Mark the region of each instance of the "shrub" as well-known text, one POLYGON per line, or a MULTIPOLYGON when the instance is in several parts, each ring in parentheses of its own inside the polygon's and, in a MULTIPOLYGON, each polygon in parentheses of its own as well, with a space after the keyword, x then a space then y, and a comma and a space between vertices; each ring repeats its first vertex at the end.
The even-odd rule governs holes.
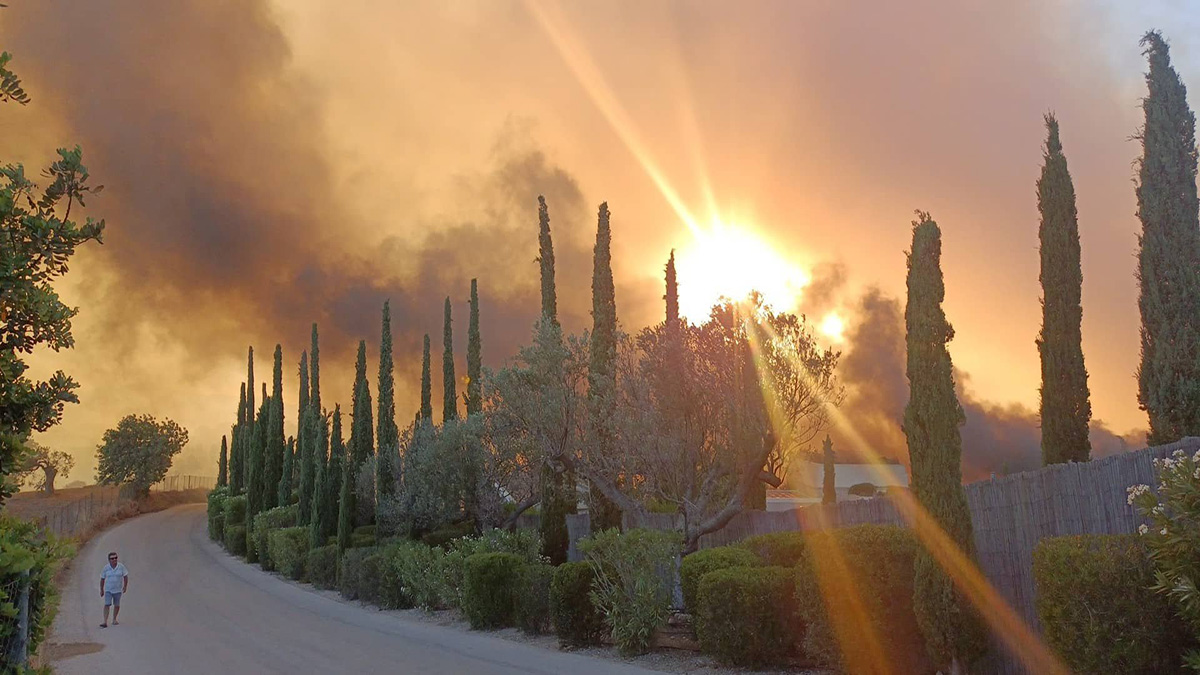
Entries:
POLYGON ((595 574, 587 562, 568 562, 554 568, 550 589, 550 611, 560 643, 570 646, 582 646, 598 644, 605 631, 604 614, 591 601, 595 574))
POLYGON ((807 534, 802 532, 779 532, 747 538, 737 545, 751 551, 761 560, 764 565, 771 566, 793 567, 803 559, 807 534))
POLYGON ((440 528, 426 534, 421 537, 421 542, 429 546, 435 546, 444 548, 452 541, 459 538, 469 536, 474 533, 474 522, 466 521, 461 523, 449 525, 440 528))
POLYGON ((472 555, 480 553, 501 552, 513 553, 521 557, 527 563, 541 562, 541 543, 537 532, 532 530, 517 530, 512 532, 498 529, 490 529, 477 536, 468 536, 455 539, 449 543, 449 550, 444 557, 442 570, 446 592, 445 602, 450 607, 461 607, 465 560, 472 555))
POLYGON ((223 541, 223 528, 224 530, 226 504, 229 498, 229 490, 227 486, 221 486, 210 491, 207 497, 207 510, 208 532, 211 539, 218 542, 223 541))
POLYGON ((337 588, 338 557, 336 544, 310 549, 307 554, 306 567, 309 582, 318 588, 327 589, 337 588))
POLYGON ((444 599, 448 594, 443 575, 444 552, 439 548, 427 546, 419 542, 403 541, 384 548, 380 574, 380 605, 391 608, 419 607, 432 610, 446 606, 444 599))
POLYGON ((27 571, 29 587, 28 624, 28 652, 33 655, 49 633, 58 604, 58 594, 53 577, 69 553, 69 549, 52 536, 48 536, 34 524, 0 514, 0 588, 5 590, 0 596, 0 669, 5 665, 3 646, 12 644, 11 639, 18 629, 16 598, 16 590, 20 588, 22 573, 27 571))
POLYGON ((740 666, 758 667, 782 662, 793 652, 799 624, 796 619, 792 571, 786 568, 753 566, 718 569, 705 574, 700 581, 696 599, 695 626, 702 650, 727 663, 740 666))
POLYGON ((230 554, 241 557, 246 556, 246 527, 243 525, 226 525, 224 529, 224 543, 225 547, 230 554))
POLYGON ((245 494, 231 497, 226 501, 226 513, 225 524, 227 528, 232 525, 246 525, 247 503, 245 494))
POLYGON ((372 537, 376 537, 377 531, 375 525, 365 525, 354 528, 351 535, 368 535, 372 537))
POLYGON ((758 557, 752 551, 739 547, 728 546, 697 551, 683 558, 680 568, 680 579, 684 605, 688 612, 695 613, 697 607, 696 594, 702 577, 711 571, 734 567, 752 567, 760 564, 758 557))
POLYGON ((1033 560, 1037 610, 1043 626, 1047 643, 1075 673, 1178 673, 1183 655, 1190 643, 1187 629, 1173 611, 1168 597, 1151 589, 1155 581, 1154 567, 1145 543, 1135 535, 1085 535, 1044 539, 1035 548, 1033 560))
MULTIPOLYGON (((1170 597, 1175 611, 1188 622, 1194 642, 1200 643, 1200 525, 1200 450, 1190 457, 1182 450, 1175 450, 1171 457, 1153 460, 1159 482, 1157 490, 1152 492, 1144 484, 1129 488, 1129 500, 1150 522, 1149 526, 1143 524, 1138 530, 1145 539, 1156 571, 1153 589, 1170 597)), ((1184 659, 1191 670, 1200 672, 1200 649, 1194 649, 1184 659)))
POLYGON ((268 540, 268 548, 269 554, 277 569, 283 574, 294 580, 303 580, 305 575, 305 565, 307 561, 307 554, 310 547, 310 537, 309 528, 304 526, 277 529, 271 531, 268 540))
POLYGON ((521 566, 515 585, 516 593, 515 617, 517 626, 527 633, 536 635, 548 632, 551 626, 551 582, 556 568, 546 563, 528 563, 521 566))
POLYGON ((462 608, 472 627, 476 629, 501 628, 512 624, 514 619, 516 591, 519 573, 524 561, 514 553, 477 553, 466 560, 462 600, 462 608))
POLYGON ((348 548, 355 548, 372 547, 376 545, 376 539, 374 535, 370 534, 360 534, 356 533, 351 535, 348 548))
POLYGON ((669 618, 675 574, 675 563, 683 538, 676 532, 635 529, 624 533, 613 530, 607 530, 580 541, 579 545, 595 575, 595 583, 590 595, 594 604, 602 610, 614 641, 623 654, 641 654, 649 650, 655 632, 669 618))
POLYGON ((378 548, 360 548, 345 551, 339 563, 339 593, 349 600, 362 600, 366 602, 377 602, 380 564, 382 557, 378 548))
POLYGON ((910 531, 895 526, 861 525, 831 532, 813 533, 809 537, 805 558, 795 569, 795 594, 798 614, 804 626, 803 651, 821 666, 852 672, 869 672, 882 667, 871 660, 874 654, 882 653, 897 672, 929 672, 925 643, 916 621, 913 607, 914 567, 918 544, 910 531), (879 650, 857 649, 842 655, 838 634, 861 634, 868 631, 878 642, 879 650))
POLYGON ((269 554, 269 537, 271 532, 278 529, 296 526, 298 518, 298 506, 284 506, 274 508, 261 512, 254 517, 253 530, 253 539, 259 558, 259 563, 264 570, 272 570, 276 567, 269 554))

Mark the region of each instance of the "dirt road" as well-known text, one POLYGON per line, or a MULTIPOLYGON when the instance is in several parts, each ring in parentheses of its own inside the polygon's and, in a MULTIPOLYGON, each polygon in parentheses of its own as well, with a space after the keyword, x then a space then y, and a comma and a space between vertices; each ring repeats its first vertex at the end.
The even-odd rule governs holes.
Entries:
POLYGON ((58 673, 119 673, 127 675, 146 673, 469 673, 473 675, 530 673, 627 674, 652 672, 624 664, 544 649, 480 633, 437 626, 349 603, 293 585, 230 556, 206 537, 204 505, 187 505, 129 520, 95 538, 80 554, 70 574, 52 639, 59 654, 86 652, 53 662, 58 673), (99 593, 99 573, 109 550, 117 550, 130 573, 129 590, 124 599, 120 625, 101 629, 102 603, 99 593))

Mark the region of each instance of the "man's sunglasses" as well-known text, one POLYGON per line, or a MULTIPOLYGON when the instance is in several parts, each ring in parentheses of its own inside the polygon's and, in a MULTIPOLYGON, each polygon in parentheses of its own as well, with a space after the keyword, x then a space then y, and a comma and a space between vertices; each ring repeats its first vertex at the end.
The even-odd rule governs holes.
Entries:
POLYGON ((116 556, 112 556, 107 559, 111 560, 117 560, 117 558, 116 556))

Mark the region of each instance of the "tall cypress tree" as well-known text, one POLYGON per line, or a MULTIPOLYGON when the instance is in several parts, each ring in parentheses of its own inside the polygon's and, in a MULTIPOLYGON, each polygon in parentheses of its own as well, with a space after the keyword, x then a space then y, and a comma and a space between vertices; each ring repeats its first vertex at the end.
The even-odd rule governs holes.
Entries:
POLYGON ((287 506, 291 504, 292 500, 294 479, 295 457, 295 437, 289 437, 285 446, 280 480, 277 492, 277 505, 282 506, 287 506))
POLYGON ((320 370, 318 325, 314 322, 312 327, 309 357, 309 390, 307 439, 309 448, 307 461, 311 464, 310 473, 314 478, 313 492, 309 500, 309 519, 317 518, 316 505, 323 496, 317 484, 317 479, 327 460, 327 451, 326 414, 321 404, 320 389, 320 370))
MULTIPOLYGON (((352 475, 356 475, 363 462, 374 453, 372 410, 372 405, 366 369, 366 350, 365 341, 360 341, 357 356, 354 390, 352 396, 352 428, 347 469, 352 475)), ((357 493, 351 490, 352 508, 351 513, 357 524, 366 525, 357 521, 357 493)))
POLYGON ((377 444, 376 481, 376 512, 385 499, 392 495, 395 481, 392 469, 399 452, 399 433, 395 419, 393 350, 389 302, 384 303, 382 318, 378 386, 377 444))
POLYGON ((338 501, 342 475, 343 457, 333 452, 329 452, 329 414, 322 414, 317 421, 315 435, 318 440, 316 444, 316 486, 314 491, 310 529, 312 546, 323 546, 329 537, 336 534, 338 515, 338 501))
POLYGON ((296 445, 296 469, 298 473, 297 498, 300 525, 308 524, 316 477, 313 471, 315 467, 312 460, 312 446, 309 440, 309 431, 313 424, 309 414, 311 389, 309 379, 308 354, 305 350, 302 354, 299 368, 298 411, 296 445))
POLYGON ((1040 400, 1043 463, 1047 464, 1071 461, 1086 461, 1091 457, 1088 430, 1091 413, 1087 376, 1081 345, 1081 294, 1082 280, 1079 237, 1075 193, 1059 137, 1059 126, 1055 117, 1049 113, 1045 118, 1047 135, 1042 172, 1037 182, 1038 205, 1041 218, 1039 230, 1041 266, 1040 279, 1043 290, 1043 325, 1037 343, 1041 359, 1042 377, 1040 400))
POLYGON ((256 410, 255 399, 254 360, 253 348, 252 346, 248 348, 247 383, 247 416, 246 421, 249 431, 249 438, 254 438, 255 414, 256 410))
POLYGON ((429 334, 425 334, 423 340, 422 374, 421 385, 421 404, 418 419, 432 423, 431 384, 431 343, 429 334))
POLYGON ((835 462, 831 439, 828 435, 823 443, 823 487, 822 504, 832 504, 837 501, 835 475, 835 462))
POLYGON ((227 438, 223 435, 221 441, 221 446, 218 464, 218 473, 217 486, 219 487, 228 485, 228 473, 227 469, 228 463, 227 453, 228 449, 227 444, 227 438))
POLYGON ((443 423, 457 419, 457 402, 452 333, 451 303, 448 296, 445 301, 444 312, 444 340, 443 363, 443 423))
MULTIPOLYGON (((342 473, 338 493, 337 529, 336 527, 338 553, 339 557, 348 548, 353 527, 354 506, 353 495, 354 470, 348 466, 342 473)), ((343 441, 340 405, 335 407, 331 438, 331 454, 343 457, 347 455, 347 450, 343 441)))
MULTIPOLYGON (((256 415, 254 385, 254 356, 253 349, 251 346, 248 351, 247 380, 247 414, 244 439, 247 450, 246 482, 247 510, 246 521, 248 525, 247 530, 251 529, 253 518, 262 508, 263 456, 259 444, 259 436, 256 424, 256 415)), ((248 547, 248 559, 252 562, 257 559, 248 547)))
POLYGON ((264 510, 280 505, 279 488, 282 479, 285 448, 282 390, 282 346, 277 343, 274 354, 271 402, 268 415, 266 434, 264 498, 264 510))
POLYGON ((538 199, 539 209, 539 253, 538 260, 540 267, 542 312, 542 316, 557 324, 557 310, 553 246, 550 231, 548 210, 544 197, 539 195, 538 199))
POLYGON ((678 328, 680 319, 677 278, 674 250, 672 248, 665 270, 665 277, 666 291, 664 298, 666 305, 666 323, 668 328, 673 327, 678 328))
POLYGON ((251 445, 247 489, 247 562, 258 562, 259 553, 254 546, 252 527, 256 515, 265 509, 266 477, 265 465, 266 443, 270 402, 266 392, 266 382, 262 386, 262 395, 259 409, 255 417, 251 445))
MULTIPOLYGON (((615 408, 616 381, 615 372, 617 344, 617 319, 615 301, 615 289, 611 265, 611 241, 610 214, 606 202, 599 205, 598 222, 594 252, 592 288, 593 310, 593 329, 590 335, 589 387, 588 391, 589 421, 594 451, 603 456, 614 452, 613 433, 612 427, 615 408)), ((594 486, 590 488, 591 516, 593 525, 599 529, 619 528, 621 524, 620 509, 594 486)))
POLYGON ((239 495, 243 492, 245 474, 243 445, 242 441, 244 428, 246 403, 246 387, 244 381, 240 387, 237 421, 232 430, 232 442, 230 458, 230 491, 232 495, 239 495))
MULTIPOLYGON (((913 242, 908 257, 906 321, 907 371, 911 395, 902 421, 910 454, 912 493, 933 520, 969 559, 975 558, 971 518, 962 484, 960 426, 966 421, 954 389, 952 362, 946 346, 955 334, 943 311, 944 283, 940 267, 941 243, 940 229, 927 213, 918 212, 918 220, 913 222, 913 242)), ((961 672, 984 648, 984 637, 979 619, 964 596, 928 551, 922 549, 915 564, 914 611, 934 662, 944 671, 961 672)))
POLYGON ((1170 443, 1186 436, 1200 435, 1200 281, 1197 270, 1200 265, 1200 221, 1196 182, 1197 158, 1194 115, 1186 103, 1186 89, 1170 62, 1168 45, 1157 31, 1148 32, 1141 41, 1150 64, 1146 79, 1149 92, 1143 103, 1145 123, 1141 133, 1142 151, 1137 188, 1138 214, 1142 224, 1139 253, 1138 279, 1140 288, 1139 305, 1141 316, 1141 362, 1138 370, 1139 403, 1149 416, 1151 445, 1170 443))
POLYGON ((468 379, 467 383, 466 406, 467 415, 480 414, 483 408, 481 384, 482 385, 481 341, 479 321, 479 303, 477 285, 477 279, 471 279, 470 312, 467 357, 467 371, 468 379))

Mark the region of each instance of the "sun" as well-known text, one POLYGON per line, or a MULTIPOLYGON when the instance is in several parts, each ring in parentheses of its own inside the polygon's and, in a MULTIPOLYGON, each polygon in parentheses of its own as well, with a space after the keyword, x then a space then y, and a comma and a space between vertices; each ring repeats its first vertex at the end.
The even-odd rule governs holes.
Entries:
POLYGON ((843 319, 835 312, 829 312, 822 321, 819 327, 821 333, 835 343, 839 343, 845 341, 845 324, 843 319))
POLYGON ((765 302, 776 310, 789 311, 794 309, 803 289, 810 281, 810 276, 801 268, 785 259, 774 247, 749 228, 725 223, 716 218, 710 227, 696 231, 692 241, 675 254, 681 315, 693 323, 703 322, 709 315, 711 308, 723 298, 742 299, 752 291, 761 293, 765 302))

